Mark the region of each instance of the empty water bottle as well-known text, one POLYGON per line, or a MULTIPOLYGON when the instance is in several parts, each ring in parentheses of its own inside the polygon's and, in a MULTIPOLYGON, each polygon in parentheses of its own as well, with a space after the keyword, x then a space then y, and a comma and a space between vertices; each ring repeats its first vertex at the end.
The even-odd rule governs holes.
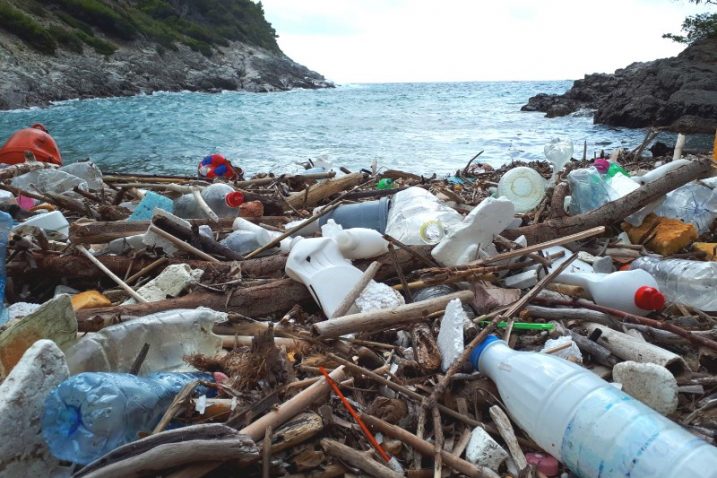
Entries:
POLYGON ((717 188, 717 178, 710 178, 689 183, 667 194, 661 205, 655 210, 655 214, 662 216, 683 220, 696 226, 700 234, 708 233, 717 216, 717 188))
POLYGON ((705 262, 682 259, 663 259, 652 257, 642 257, 635 260, 631 265, 633 269, 638 268, 649 272, 656 280, 662 293, 671 301, 687 305, 705 311, 717 311, 717 267, 717 262, 705 262))
POLYGON ((581 478, 673 478, 677 477, 714 478, 717 472, 717 449, 693 435, 675 423, 611 385, 592 372, 568 361, 548 354, 516 351, 494 336, 489 336, 471 353, 471 364, 495 382, 504 404, 513 419, 542 448, 561 461, 581 478))
MULTIPOLYGON (((216 183, 204 188, 201 192, 201 196, 213 212, 220 217, 235 217, 239 215, 239 207, 244 201, 244 195, 227 184, 221 183, 216 183)), ((206 213, 198 204, 193 194, 185 194, 174 201, 174 214, 185 219, 199 219, 207 217, 206 213)))
POLYGON ((8 313, 6 308, 4 299, 5 297, 6 273, 5 266, 6 253, 9 233, 13 225, 13 219, 9 214, 0 211, 0 325, 4 324, 8 319, 8 313))
POLYGON ((554 138, 544 147, 544 153, 546 157, 553 165, 553 177, 555 177, 563 168, 565 164, 571 160, 574 150, 572 141, 570 139, 554 138))
POLYGON ((417 187, 410 187, 393 196, 389 210, 386 228, 386 233, 404 243, 410 245, 416 245, 437 244, 446 234, 449 227, 462 222, 463 217, 453 209, 443 204, 432 194, 424 189, 417 187))
MULTIPOLYGON (((77 374, 58 385, 47 397, 42 422, 42 434, 52 454, 59 459, 81 464, 87 464, 120 446, 138 439, 140 432, 151 432, 175 397, 185 384, 195 380, 212 381, 212 375, 205 373, 157 373, 142 377, 126 374, 95 372, 77 374)), ((206 393, 204 387, 196 393, 206 393)))

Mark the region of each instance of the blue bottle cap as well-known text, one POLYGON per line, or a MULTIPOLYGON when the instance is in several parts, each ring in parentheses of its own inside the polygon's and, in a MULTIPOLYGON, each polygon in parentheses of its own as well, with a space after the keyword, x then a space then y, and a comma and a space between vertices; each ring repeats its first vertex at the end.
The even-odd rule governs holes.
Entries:
POLYGON ((481 354, 485 349, 488 345, 496 341, 501 340, 496 336, 491 334, 486 337, 482 342, 475 347, 471 353, 470 357, 470 361, 473 366, 475 370, 479 370, 478 364, 481 354))

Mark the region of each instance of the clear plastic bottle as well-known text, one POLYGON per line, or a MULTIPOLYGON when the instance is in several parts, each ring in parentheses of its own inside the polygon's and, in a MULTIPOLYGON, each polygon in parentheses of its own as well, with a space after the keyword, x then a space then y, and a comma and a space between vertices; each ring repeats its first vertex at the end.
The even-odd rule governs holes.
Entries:
POLYGON ((103 182, 101 170, 91 161, 83 161, 69 164, 58 169, 82 179, 87 182, 88 186, 91 190, 101 190, 104 184, 103 182))
MULTIPOLYGON (((239 207, 244 201, 244 197, 242 193, 234 190, 231 186, 223 183, 215 183, 201 190, 201 195, 204 200, 212 211, 220 217, 235 217, 239 215, 239 207)), ((205 218, 206 214, 199 206, 193 194, 185 194, 174 201, 174 214, 185 219, 198 219, 205 218)))
POLYGON ((667 194, 663 202, 654 212, 658 215, 682 220, 685 222, 693 224, 701 235, 709 232, 712 224, 717 218, 717 178, 710 178, 699 181, 691 182, 667 194))
POLYGON ((571 160, 574 149, 572 141, 568 138, 553 138, 544 148, 544 153, 546 157, 553 165, 553 178, 564 168, 565 164, 571 160))
MULTIPOLYGON (((59 459, 81 464, 87 464, 120 446, 138 439, 140 432, 151 432, 183 385, 195 380, 213 381, 212 375, 205 373, 157 373, 143 377, 127 374, 96 372, 88 372, 73 376, 60 384, 47 397, 41 423, 43 436, 52 454, 59 459)), ((206 393, 205 388, 198 393, 206 393)))
POLYGON ((471 353, 471 364, 495 382, 504 404, 514 420, 538 445, 565 464, 581 478, 674 478, 678 477, 705 478, 717 478, 717 449, 693 435, 678 425, 613 386, 585 368, 549 354, 516 351, 494 336, 489 336, 471 353))
POLYGON ((407 245, 435 245, 446 235, 447 228, 462 222, 463 218, 457 211, 441 203, 439 199, 424 189, 417 187, 410 187, 394 195, 391 201, 386 228, 386 233, 407 245))
POLYGON ((615 194, 595 167, 577 169, 569 173, 567 179, 571 191, 570 214, 581 214, 595 209, 609 202, 615 194))
POLYGON ((10 183, 15 187, 32 192, 38 191, 42 193, 53 193, 57 194, 72 193, 74 186, 86 191, 90 188, 85 180, 74 175, 58 169, 42 169, 29 172, 14 178, 10 183))
POLYGON ((0 325, 4 324, 8 319, 8 314, 4 299, 5 298, 6 272, 5 267, 8 237, 13 225, 13 219, 9 214, 0 211, 0 325))
POLYGON ((717 262, 706 262, 682 259, 663 259, 652 257, 642 257, 635 260, 632 264, 633 269, 637 268, 647 271, 656 279, 660 290, 670 301, 684 304, 705 311, 717 311, 717 262))

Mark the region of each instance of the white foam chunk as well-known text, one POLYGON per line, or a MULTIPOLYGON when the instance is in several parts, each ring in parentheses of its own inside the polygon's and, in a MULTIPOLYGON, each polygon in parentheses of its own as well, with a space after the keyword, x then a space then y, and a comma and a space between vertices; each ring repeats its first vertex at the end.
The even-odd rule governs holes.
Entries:
POLYGON ((41 435, 41 420, 45 399, 49 392, 70 375, 63 353, 53 341, 43 339, 36 342, 26 351, 0 387, 0 465, 0 476, 11 478, 68 475, 68 471, 63 474, 58 462, 50 453, 41 435))
POLYGON ((626 361, 613 366, 613 379, 617 382, 622 384, 622 390, 626 393, 647 405, 663 415, 674 413, 678 405, 678 388, 677 381, 669 370, 662 366, 650 363, 640 363, 632 361, 626 361))
POLYGON ((372 280, 366 287, 356 300, 355 303, 360 312, 367 312, 377 310, 392 309, 406 303, 401 294, 387 285, 372 280))
POLYGON ((466 459, 473 464, 485 466, 495 471, 497 471, 502 463, 508 458, 508 454, 482 427, 476 427, 473 431, 466 449, 466 459))
MULTIPOLYGON (((149 302, 153 302, 166 299, 168 297, 176 297, 186 289, 190 284, 195 283, 200 279, 203 274, 202 269, 191 269, 189 265, 185 264, 174 264, 168 266, 155 278, 137 290, 138 294, 149 302)), ((135 303, 134 299, 129 298, 124 304, 131 304, 135 303)))
POLYGON ((437 343, 441 356, 441 362, 442 370, 445 372, 462 353, 464 349, 464 338, 463 334, 464 328, 464 322, 468 319, 459 299, 454 299, 447 304, 437 339, 437 343))
POLYGON ((544 353, 548 352, 552 355, 578 363, 582 363, 582 355, 580 350, 577 345, 570 336, 561 336, 555 339, 547 339, 541 352, 544 353), (567 345, 567 347, 563 348, 560 347, 567 345), (555 349, 560 348, 560 351, 555 349), (554 352, 551 352, 551 350, 555 350, 554 352))

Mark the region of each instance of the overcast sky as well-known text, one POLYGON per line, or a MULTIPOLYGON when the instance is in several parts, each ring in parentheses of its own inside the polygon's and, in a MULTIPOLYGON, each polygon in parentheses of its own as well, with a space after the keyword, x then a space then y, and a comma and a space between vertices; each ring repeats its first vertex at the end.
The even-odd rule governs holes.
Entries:
POLYGON ((678 33, 685 15, 706 9, 677 0, 309 0, 262 0, 267 18, 279 35, 279 45, 289 57, 339 83, 508 80, 556 80, 581 78, 587 73, 613 71, 635 61, 645 61, 677 54, 685 47, 660 37, 664 32, 678 33))

